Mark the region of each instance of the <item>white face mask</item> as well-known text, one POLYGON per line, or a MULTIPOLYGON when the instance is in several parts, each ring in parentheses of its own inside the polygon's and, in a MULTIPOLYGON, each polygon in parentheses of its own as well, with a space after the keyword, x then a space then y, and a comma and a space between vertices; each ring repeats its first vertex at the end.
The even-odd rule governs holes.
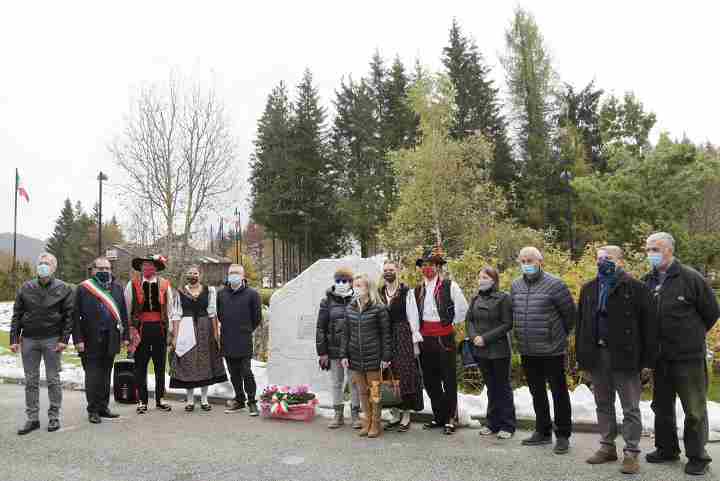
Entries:
POLYGON ((334 292, 339 295, 341 296, 345 296, 349 294, 350 293, 352 289, 350 283, 335 283, 334 286, 334 292))
POLYGON ((368 294, 368 289, 365 287, 355 287, 354 290, 355 294, 357 298, 366 298, 368 294))
POLYGON ((494 285, 494 281, 485 279, 483 279, 478 281, 478 286, 480 291, 487 291, 491 289, 494 285))

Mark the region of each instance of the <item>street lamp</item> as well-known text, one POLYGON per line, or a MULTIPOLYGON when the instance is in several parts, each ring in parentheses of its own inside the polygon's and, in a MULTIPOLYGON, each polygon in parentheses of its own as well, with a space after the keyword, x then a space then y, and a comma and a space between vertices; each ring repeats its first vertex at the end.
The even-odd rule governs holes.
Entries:
POLYGON ((572 207, 571 203, 572 201, 572 193, 571 182, 573 178, 572 172, 568 170, 563 170, 560 175, 560 178, 566 183, 567 189, 567 219, 569 234, 569 243, 571 255, 574 255, 575 249, 575 243, 573 226, 572 207))
POLYGON ((107 181, 108 177, 101 170, 98 175, 97 179, 99 183, 99 191, 98 214, 98 220, 97 218, 98 226, 98 244, 97 248, 99 257, 103 255, 102 250, 102 186, 103 181, 107 181))
POLYGON ((236 226, 236 263, 241 264, 240 260, 241 248, 240 243, 241 245, 241 216, 240 211, 236 206, 235 213, 236 217, 237 215, 236 226))

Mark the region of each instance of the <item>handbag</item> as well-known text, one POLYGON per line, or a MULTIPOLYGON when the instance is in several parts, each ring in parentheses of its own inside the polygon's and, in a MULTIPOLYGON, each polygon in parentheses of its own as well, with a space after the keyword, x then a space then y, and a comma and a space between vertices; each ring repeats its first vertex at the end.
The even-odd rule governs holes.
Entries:
POLYGON ((390 374, 388 379, 383 378, 383 371, 381 370, 380 381, 371 381, 370 392, 370 401, 383 407, 395 407, 401 405, 403 401, 400 389, 400 383, 399 379, 395 378, 390 368, 388 370, 390 374))
POLYGON ((457 351, 461 354, 463 367, 465 369, 478 367, 478 364, 474 354, 475 346, 469 338, 465 338, 461 343, 460 347, 457 351))

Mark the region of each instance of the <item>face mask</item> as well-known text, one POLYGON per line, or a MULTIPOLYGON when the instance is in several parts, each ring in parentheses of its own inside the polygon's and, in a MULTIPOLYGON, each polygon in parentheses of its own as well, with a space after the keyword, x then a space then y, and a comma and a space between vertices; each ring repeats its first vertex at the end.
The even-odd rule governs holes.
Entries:
POLYGON ((534 264, 522 264, 521 268, 524 275, 535 275, 539 270, 538 266, 534 264))
POLYGON ((143 274, 144 278, 148 279, 152 279, 156 274, 156 268, 153 266, 146 266, 144 267, 143 268, 143 274))
POLYGON ((659 267, 662 263, 663 259, 663 255, 660 253, 652 253, 647 255, 647 257, 650 264, 653 268, 655 268, 659 267))
POLYGON ((480 291, 487 291, 491 289, 494 285, 494 281, 490 280, 486 280, 484 279, 478 281, 478 286, 480 291))
POLYGON ((353 288, 353 289, 357 298, 364 298, 368 296, 368 291, 366 287, 356 287, 358 288, 353 288))
POLYGON ((341 296, 345 296, 349 294, 351 291, 351 286, 350 282, 340 282, 336 281, 334 285, 334 292, 341 296))
POLYGON ((607 259, 604 259, 598 263, 598 272, 600 275, 609 276, 615 274, 617 265, 614 262, 607 259))
POLYGON ((397 278, 397 274, 393 272, 388 272, 383 274, 383 278, 389 283, 393 283, 395 282, 397 278))
POLYGON ((186 278, 186 282, 191 285, 196 285, 199 281, 199 277, 195 276, 187 276, 186 278))
POLYGON ((436 275, 436 271, 434 267, 428 266, 426 266, 421 269, 425 278, 429 279, 433 279, 436 275))
POLYGON ((242 283, 243 279, 243 276, 239 274, 230 274, 228 277, 228 282, 229 282, 231 286, 238 286, 242 283))
POLYGON ((45 264, 39 264, 37 267, 37 274, 39 278, 46 278, 50 277, 50 272, 51 270, 49 265, 45 264))
POLYGON ((100 271, 96 272, 95 277, 100 284, 106 285, 110 283, 111 279, 111 273, 106 271, 100 271))

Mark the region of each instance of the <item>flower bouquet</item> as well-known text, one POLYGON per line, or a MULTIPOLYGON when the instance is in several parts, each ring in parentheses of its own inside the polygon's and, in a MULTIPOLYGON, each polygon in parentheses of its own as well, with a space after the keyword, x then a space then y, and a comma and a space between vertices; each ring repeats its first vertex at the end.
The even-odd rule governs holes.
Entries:
POLYGON ((309 422, 315 417, 315 409, 318 403, 315 394, 310 391, 310 386, 306 385, 301 385, 292 387, 284 386, 271 385, 266 387, 260 397, 261 403, 261 413, 263 417, 304 421, 309 422))

